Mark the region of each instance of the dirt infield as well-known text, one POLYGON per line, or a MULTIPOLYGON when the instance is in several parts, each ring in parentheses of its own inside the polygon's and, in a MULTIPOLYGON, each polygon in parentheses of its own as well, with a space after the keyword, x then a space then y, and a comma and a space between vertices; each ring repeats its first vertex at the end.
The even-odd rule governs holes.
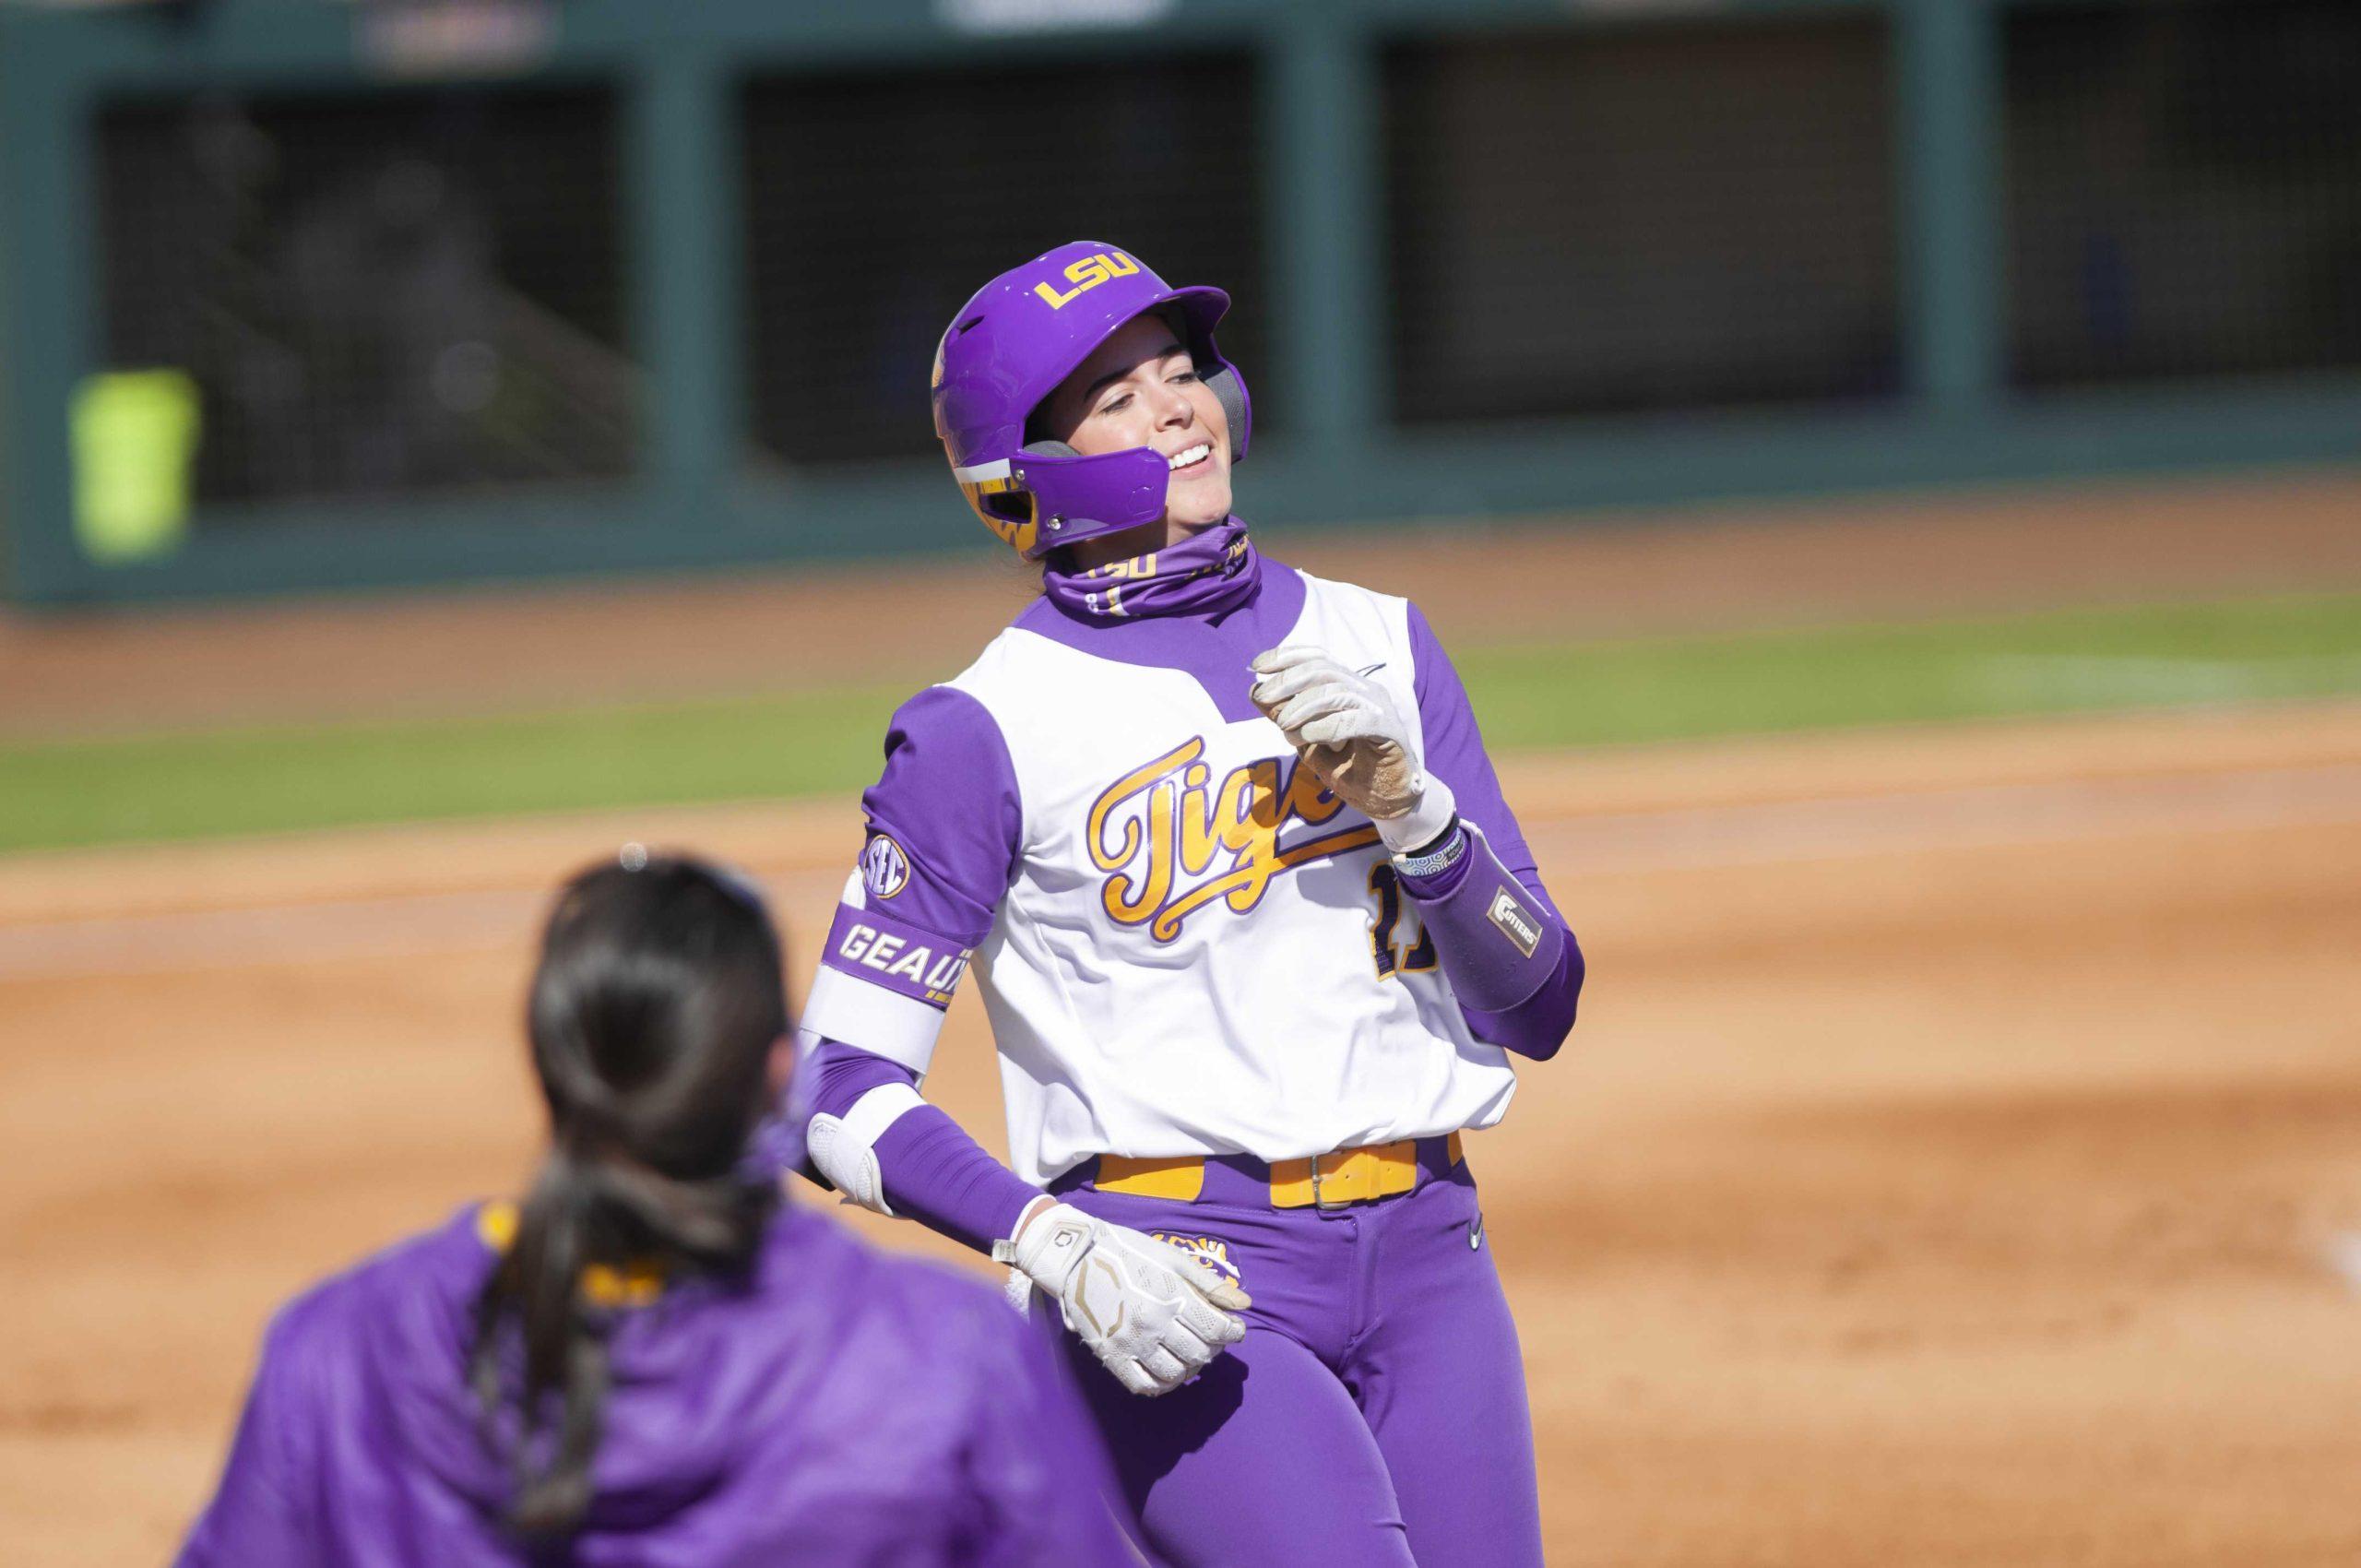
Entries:
MULTIPOLYGON (((1573 1046, 1528 1072, 1508 1124, 1470 1146, 1530 1360, 1553 1564, 2330 1564, 2361 1554, 2361 705, 2255 712, 1983 727, 1531 758, 1507 770, 1545 867, 1587 941, 1595 976, 1573 1046)), ((0 861, 0 1113, 9 1154, 0 1179, 0 1501, 8 1562, 77 1567, 161 1560, 212 1479, 265 1314, 301 1281, 521 1175, 536 1130, 515 1023, 530 922, 557 875, 627 837, 694 844, 749 864, 777 890, 801 956, 813 951, 859 833, 848 802, 413 829, 0 861)), ((999 1127, 988 1039, 973 999, 958 1004, 930 1092, 979 1130, 999 1127)), ((897 1244, 949 1253, 912 1229, 861 1219, 897 1244)))

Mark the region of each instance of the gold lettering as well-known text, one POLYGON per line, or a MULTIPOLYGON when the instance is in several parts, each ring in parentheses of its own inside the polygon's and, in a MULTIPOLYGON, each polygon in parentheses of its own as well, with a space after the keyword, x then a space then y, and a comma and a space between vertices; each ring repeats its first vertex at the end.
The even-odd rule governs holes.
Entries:
POLYGON ((1176 938, 1186 917, 1224 897, 1232 909, 1242 914, 1255 907, 1268 888, 1268 885, 1279 873, 1313 861, 1331 857, 1378 842, 1378 830, 1374 826, 1358 828, 1300 845, 1259 862, 1248 864, 1190 891, 1157 913, 1149 927, 1152 935, 1161 942, 1176 938))
POLYGON ((1148 919, 1171 891, 1175 797, 1180 792, 1170 778, 1204 754, 1204 739, 1193 739, 1122 777, 1094 801, 1086 820, 1087 845, 1095 866, 1110 874, 1102 890, 1102 904, 1110 917, 1124 924, 1137 924, 1148 919), (1145 793, 1145 829, 1140 816, 1125 815, 1121 824, 1121 836, 1111 849, 1108 842, 1109 818, 1118 807, 1145 793), (1145 854, 1145 867, 1133 868, 1145 854))
POLYGON ((1083 293, 1115 278, 1134 275, 1140 270, 1139 264, 1120 252, 1094 254, 1068 265, 1063 276, 1075 286, 1062 293, 1047 281, 1036 283, 1034 291, 1054 309, 1061 309, 1083 293))
POLYGON ((1343 807, 1343 800, 1328 793, 1312 768, 1299 760, 1290 778, 1282 817, 1292 816, 1314 826, 1334 818, 1343 807))
POLYGON ((1190 875, 1201 874, 1210 867, 1218 849, 1240 847, 1233 841, 1240 825, 1247 820, 1253 807, 1255 782, 1254 769, 1241 767, 1226 776, 1217 792, 1208 794, 1200 781, 1194 790, 1184 792, 1184 800, 1194 807, 1182 814, 1181 868, 1190 875))
POLYGON ((1157 555, 1153 552, 1140 557, 1112 562, 1088 571, 1086 576, 1114 579, 1146 579, 1156 576, 1157 555))
POLYGON ((1123 776, 1094 801, 1086 823, 1092 862, 1109 876, 1101 890, 1101 904, 1111 919, 1127 925, 1147 924, 1157 941, 1172 941, 1188 917, 1219 900, 1240 914, 1255 909, 1279 873, 1309 862, 1361 848, 1378 840, 1374 826, 1357 827, 1280 850, 1280 828, 1292 820, 1317 826, 1337 816, 1344 802, 1326 791, 1312 770, 1298 763, 1282 783, 1281 760, 1268 757, 1231 770, 1216 783, 1202 758, 1205 742, 1196 737, 1123 776), (1229 869, 1174 897, 1176 875, 1199 876, 1227 853, 1229 869), (1115 822, 1116 812, 1136 800, 1142 804, 1115 822))

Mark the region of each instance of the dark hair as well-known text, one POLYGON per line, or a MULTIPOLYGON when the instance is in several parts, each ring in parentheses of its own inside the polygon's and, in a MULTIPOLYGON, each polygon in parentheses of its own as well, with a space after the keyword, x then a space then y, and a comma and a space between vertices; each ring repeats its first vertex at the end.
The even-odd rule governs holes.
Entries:
POLYGON ((601 1435, 611 1313, 585 1294, 585 1271, 730 1277, 749 1267, 779 1196, 775 1183, 740 1173, 740 1159, 765 1105, 770 1052, 788 1028, 778 940, 756 894, 734 877, 688 858, 647 857, 633 846, 623 859, 579 873, 563 889, 546 925, 527 1012, 532 1059, 552 1117, 552 1146, 517 1213, 513 1242, 479 1296, 469 1375, 491 1430, 509 1400, 519 1412, 513 1458, 519 1482, 509 1523, 528 1537, 561 1535, 577 1527, 590 1500, 590 1465, 601 1435), (521 1338, 521 1386, 502 1372, 510 1318, 521 1338))

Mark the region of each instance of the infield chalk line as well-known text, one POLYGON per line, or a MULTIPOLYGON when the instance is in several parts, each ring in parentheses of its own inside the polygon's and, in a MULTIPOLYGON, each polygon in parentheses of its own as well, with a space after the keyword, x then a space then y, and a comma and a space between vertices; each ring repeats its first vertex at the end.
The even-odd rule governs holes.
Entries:
MULTIPOLYGON (((2361 822, 2361 763, 2219 773, 2023 784, 1528 818, 1549 838, 1551 874, 1569 883, 1584 875, 1770 863, 2132 837, 2160 832, 2226 832, 2361 822)), ((0 926, 0 983, 74 977, 121 976, 496 950, 528 943, 550 894, 540 889, 419 895, 0 926)))

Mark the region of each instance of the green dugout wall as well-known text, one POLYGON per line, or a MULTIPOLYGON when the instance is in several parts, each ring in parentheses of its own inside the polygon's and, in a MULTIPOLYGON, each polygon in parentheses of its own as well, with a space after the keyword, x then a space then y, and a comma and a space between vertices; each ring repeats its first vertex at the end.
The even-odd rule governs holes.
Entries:
POLYGON ((10 599, 57 605, 983 548, 943 476, 923 398, 933 332, 991 270, 1078 232, 1128 246, 1177 279, 1224 283, 1240 302, 1225 339, 1257 393, 1257 442, 1240 485, 1249 516, 1289 524, 1453 518, 1665 501, 2361 457, 2361 9, 2331 0, 939 0, 347 4, 223 0, 177 16, 0 5, 0 541, 10 599))

